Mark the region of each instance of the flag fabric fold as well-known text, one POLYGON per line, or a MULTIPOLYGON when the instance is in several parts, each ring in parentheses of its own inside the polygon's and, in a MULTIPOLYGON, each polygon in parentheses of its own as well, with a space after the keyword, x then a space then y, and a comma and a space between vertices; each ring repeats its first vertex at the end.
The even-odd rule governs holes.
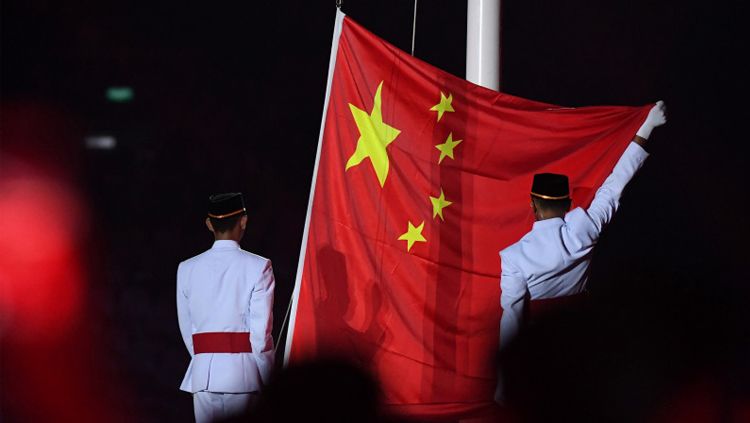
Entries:
POLYGON ((587 206, 649 112, 649 107, 594 107, 568 108, 527 100, 483 88, 442 71, 390 45, 338 11, 319 147, 296 284, 286 354, 288 364, 338 356, 366 369, 380 382, 385 402, 397 412, 424 418, 468 415, 492 403, 500 316, 499 251, 517 240, 530 229, 533 219, 529 206, 529 190, 534 173, 553 172, 569 175, 574 207, 587 206))

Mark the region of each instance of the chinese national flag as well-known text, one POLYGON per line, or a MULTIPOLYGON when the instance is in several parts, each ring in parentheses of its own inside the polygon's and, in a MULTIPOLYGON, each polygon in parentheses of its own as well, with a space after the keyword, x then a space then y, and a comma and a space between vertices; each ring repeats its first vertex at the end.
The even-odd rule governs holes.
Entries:
POLYGON ((495 358, 501 313, 499 277, 501 266, 498 252, 532 229, 529 191, 534 173, 553 172, 569 175, 574 207, 587 205, 645 119, 651 106, 564 108, 498 93, 448 74, 388 44, 339 12, 335 27, 326 104, 297 281, 286 358, 292 364, 332 356, 345 358, 369 370, 382 386, 386 403, 396 412, 423 418, 467 416, 492 403, 495 384, 495 358))

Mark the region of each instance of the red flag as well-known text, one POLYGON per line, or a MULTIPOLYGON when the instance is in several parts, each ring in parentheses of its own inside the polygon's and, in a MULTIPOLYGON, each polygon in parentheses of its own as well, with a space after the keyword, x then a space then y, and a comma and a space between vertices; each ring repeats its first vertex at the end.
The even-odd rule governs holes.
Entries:
POLYGON ((530 230, 533 219, 528 202, 533 173, 552 172, 568 174, 575 205, 587 205, 647 115, 650 106, 565 108, 522 99, 483 88, 435 68, 383 41, 339 12, 334 36, 327 97, 305 235, 303 241, 286 356, 291 364, 332 355, 349 359, 371 371, 381 384, 386 402, 398 412, 420 417, 465 416, 491 403, 495 385, 495 365, 500 315, 499 252, 530 230))

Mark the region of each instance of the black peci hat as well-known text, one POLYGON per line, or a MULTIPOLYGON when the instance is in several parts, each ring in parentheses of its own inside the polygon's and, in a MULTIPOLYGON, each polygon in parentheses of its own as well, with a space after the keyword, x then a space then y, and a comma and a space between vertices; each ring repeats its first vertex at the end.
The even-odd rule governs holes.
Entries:
POLYGON ((564 175, 551 173, 543 173, 539 174, 535 174, 531 190, 531 195, 546 200, 565 200, 570 198, 568 177, 564 175))
POLYGON ((243 196, 241 193, 222 193, 209 196, 208 217, 215 219, 222 219, 234 216, 246 212, 243 196))

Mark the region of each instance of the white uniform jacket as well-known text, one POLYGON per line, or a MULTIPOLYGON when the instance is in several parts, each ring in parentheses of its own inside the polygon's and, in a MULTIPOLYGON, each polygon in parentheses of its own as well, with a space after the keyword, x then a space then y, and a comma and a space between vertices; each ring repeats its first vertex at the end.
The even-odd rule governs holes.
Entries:
POLYGON ((179 326, 183 340, 192 358, 180 389, 192 393, 203 391, 226 393, 246 393, 260 390, 269 380, 274 361, 272 333, 272 313, 274 288, 275 284, 271 262, 267 259, 240 249, 236 242, 229 240, 214 241, 212 248, 179 264, 177 274, 177 307, 179 326), (251 353, 208 353, 194 354, 192 334, 206 332, 250 332, 251 353))
POLYGON ((635 142, 631 142, 606 180, 598 190, 589 208, 585 210, 579 207, 569 212, 562 218, 552 218, 535 222, 531 231, 514 244, 501 251, 501 304, 503 311, 500 328, 500 343, 502 349, 518 333, 527 299, 541 299, 561 297, 580 293, 585 289, 592 250, 595 245, 604 226, 609 222, 619 206, 619 199, 624 188, 649 155, 645 150, 635 142))

